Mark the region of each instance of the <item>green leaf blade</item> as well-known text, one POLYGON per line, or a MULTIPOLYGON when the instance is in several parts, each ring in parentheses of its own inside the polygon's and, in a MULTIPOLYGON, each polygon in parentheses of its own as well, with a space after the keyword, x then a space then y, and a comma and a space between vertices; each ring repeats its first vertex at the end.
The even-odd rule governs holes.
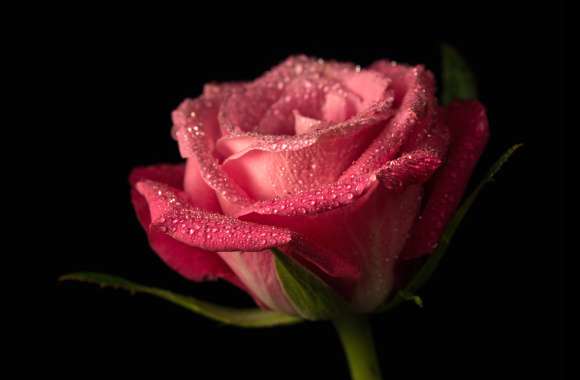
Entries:
POLYGON ((443 82, 442 87, 443 91, 442 96, 442 102, 445 106, 454 100, 470 100, 477 99, 477 87, 475 77, 467 63, 457 50, 449 45, 443 44, 441 48, 443 82))
POLYGON ((326 320, 335 318, 349 312, 349 308, 346 302, 339 296, 325 283, 314 274, 276 248, 271 249, 275 256, 276 268, 279 279, 286 294, 294 306, 303 318, 311 320, 326 320))
POLYGON ((138 284, 120 277, 100 273, 88 272, 80 272, 65 275, 60 277, 58 281, 74 281, 95 284, 100 286, 126 290, 133 294, 139 293, 152 295, 174 303, 204 317, 226 324, 246 328, 259 328, 293 324, 303 321, 298 317, 272 311, 267 311, 256 308, 248 308, 246 309, 226 307, 199 300, 195 298, 174 293, 170 291, 138 284))

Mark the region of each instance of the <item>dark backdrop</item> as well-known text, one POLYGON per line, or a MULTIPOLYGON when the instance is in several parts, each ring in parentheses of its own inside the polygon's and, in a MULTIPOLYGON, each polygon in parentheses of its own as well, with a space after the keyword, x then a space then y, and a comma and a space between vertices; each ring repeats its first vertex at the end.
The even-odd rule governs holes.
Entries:
POLYGON ((379 10, 368 12, 374 16, 326 19, 292 18, 290 23, 269 19, 268 26, 255 22, 232 24, 195 15, 188 24, 162 24, 127 13, 128 17, 106 12, 93 19, 82 17, 51 25, 37 53, 51 85, 35 90, 51 102, 61 114, 50 125, 50 166, 36 161, 38 179, 52 196, 56 216, 50 249, 42 253, 47 305, 43 310, 40 341, 45 368, 77 377, 92 373, 143 376, 166 371, 189 378, 347 378, 347 369, 337 337, 329 323, 311 323, 279 329, 247 330, 221 326, 159 299, 75 284, 56 284, 56 276, 73 271, 102 271, 229 305, 251 305, 247 296, 223 283, 189 283, 165 267, 150 249, 130 205, 127 176, 133 166, 180 161, 175 142, 170 138, 170 113, 184 97, 197 97, 204 82, 252 79, 290 54, 300 53, 365 64, 384 57, 400 61, 424 64, 440 77, 439 43, 447 41, 463 53, 479 79, 480 99, 487 106, 492 137, 474 176, 476 180, 509 145, 522 142, 526 145, 485 190, 466 219, 439 271, 423 292, 424 309, 407 304, 389 315, 374 317, 375 336, 386 379, 441 377, 452 379, 477 378, 555 378, 559 372, 561 339, 560 263, 561 141, 560 97, 561 55, 560 17, 557 7, 502 7, 442 9, 424 12, 425 20, 416 18, 419 9, 382 18, 379 10))

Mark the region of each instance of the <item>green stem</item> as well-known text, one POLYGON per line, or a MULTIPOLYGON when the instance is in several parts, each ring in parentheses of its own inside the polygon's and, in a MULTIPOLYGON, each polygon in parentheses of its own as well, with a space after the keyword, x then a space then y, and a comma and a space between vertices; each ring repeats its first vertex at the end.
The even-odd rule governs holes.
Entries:
POLYGON ((366 317, 362 316, 350 316, 348 317, 339 319, 334 321, 335 327, 338 333, 348 361, 352 380, 380 380, 382 379, 375 349, 370 325, 366 317))

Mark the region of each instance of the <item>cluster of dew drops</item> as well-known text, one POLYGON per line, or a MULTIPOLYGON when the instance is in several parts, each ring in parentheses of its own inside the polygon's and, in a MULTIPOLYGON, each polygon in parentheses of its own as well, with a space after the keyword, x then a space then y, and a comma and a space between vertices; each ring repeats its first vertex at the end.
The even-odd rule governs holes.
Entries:
POLYGON ((190 206, 171 190, 161 184, 150 183, 155 199, 155 204, 161 205, 160 216, 153 222, 160 232, 166 233, 192 241, 205 248, 222 249, 234 248, 239 249, 260 249, 285 244, 291 239, 289 231, 272 226, 261 225, 243 221, 219 214, 210 213, 190 206))

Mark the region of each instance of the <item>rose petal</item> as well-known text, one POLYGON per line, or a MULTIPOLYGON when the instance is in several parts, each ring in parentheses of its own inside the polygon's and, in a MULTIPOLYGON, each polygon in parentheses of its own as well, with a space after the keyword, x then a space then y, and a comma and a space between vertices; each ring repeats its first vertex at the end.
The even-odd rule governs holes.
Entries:
POLYGON ((420 136, 432 125, 436 109, 436 99, 434 95, 434 80, 432 74, 421 66, 411 67, 380 62, 373 65, 372 68, 383 73, 392 80, 390 87, 395 93, 394 107, 399 110, 396 114, 387 124, 380 134, 354 164, 343 174, 342 178, 363 173, 376 173, 384 164, 400 155, 406 142, 420 140, 420 136))
POLYGON ((360 100, 356 112, 363 112, 375 103, 381 100, 384 95, 385 89, 390 85, 391 81, 387 76, 381 73, 369 70, 361 70, 360 69, 353 71, 343 71, 341 82, 351 91, 358 95, 360 100))
POLYGON ((420 184, 426 182, 440 166, 446 154, 450 139, 449 130, 440 116, 439 116, 431 128, 425 128, 420 139, 407 144, 402 150, 408 152, 396 159, 388 162, 378 171, 378 176, 384 186, 391 191, 399 191, 413 184, 420 184))
MULTIPOLYGON (((292 136, 281 136, 247 135, 243 136, 245 147, 238 145, 235 149, 244 148, 229 156, 223 163, 223 170, 247 191, 252 198, 262 200, 303 190, 334 182, 353 161, 360 155, 379 132, 383 122, 393 115, 389 110, 393 99, 387 90, 384 98, 366 111, 346 121, 313 131, 311 133, 292 136)), ((231 141, 239 141, 240 137, 224 137, 218 141, 218 150, 227 154, 229 149, 223 146, 232 148, 231 141)))
POLYGON ((137 183, 136 188, 145 198, 148 204, 151 217, 151 224, 150 229, 167 234, 177 240, 190 246, 212 251, 259 251, 267 248, 280 246, 292 241, 292 235, 290 231, 274 227, 245 222, 219 214, 209 213, 197 207, 192 206, 187 196, 177 190, 158 182, 146 180, 137 183))
POLYGON ((236 217, 251 212, 262 214, 268 214, 292 216, 297 215, 310 215, 329 211, 352 203, 365 194, 374 183, 378 177, 389 191, 400 191, 412 184, 420 184, 428 180, 440 165, 447 150, 449 139, 449 130, 441 118, 437 118, 437 120, 430 128, 426 129, 422 139, 412 144, 413 150, 405 153, 396 159, 389 161, 379 168, 376 175, 372 173, 368 174, 352 175, 336 182, 322 185, 312 189, 303 190, 298 193, 257 202, 245 208, 239 210, 236 217))
POLYGON ((378 177, 388 190, 398 192, 413 184, 420 184, 426 182, 440 165, 442 161, 441 158, 431 152, 423 150, 419 150, 406 154, 402 157, 389 162, 384 169, 379 172, 378 177))
POLYGON ((404 257, 408 259, 418 257, 432 252, 436 245, 447 223, 455 211, 461 199, 472 172, 487 142, 489 134, 488 123, 484 107, 477 101, 451 103, 445 111, 445 118, 451 133, 451 144, 446 164, 436 175, 431 182, 426 204, 413 230, 411 239, 405 248, 404 257))
MULTIPOLYGON (((212 125, 216 123, 217 108, 220 104, 215 100, 209 101, 202 99, 184 101, 172 114, 174 125, 174 135, 178 142, 182 157, 190 158, 191 173, 186 174, 187 190, 192 192, 201 191, 204 199, 208 199, 210 191, 199 180, 199 176, 216 194, 221 206, 224 211, 234 211, 251 203, 250 198, 222 169, 218 161, 211 153, 211 142, 207 138, 205 132, 207 125, 212 125)), ((216 207, 208 201, 207 207, 216 207)), ((215 129, 215 126, 210 128, 215 129)))
POLYGON ((273 254, 269 251, 264 251, 260 252, 232 252, 218 253, 256 298, 260 300, 263 305, 270 309, 281 311, 290 314, 296 314, 296 312, 291 304, 288 300, 278 278, 273 254))
MULTIPOLYGON (((260 122, 275 103, 282 99, 282 95, 289 85, 298 77, 307 76, 321 72, 324 67, 322 63, 304 56, 292 56, 254 81, 244 85, 240 93, 234 91, 227 96, 220 109, 219 120, 225 135, 247 132, 254 132, 260 130, 260 122)), ((262 126, 262 133, 274 133, 278 134, 291 133, 291 131, 278 130, 265 132, 264 126, 262 126)))
MULTIPOLYGON (((359 81, 352 79, 353 75, 358 76, 355 65, 317 60, 303 56, 295 56, 289 58, 259 78, 231 92, 225 97, 219 113, 219 120, 225 135, 239 136, 248 133, 257 133, 263 135, 293 135, 292 111, 297 110, 302 114, 313 118, 330 121, 342 121, 358 112, 362 111, 361 104, 379 101, 378 99, 362 99, 344 85, 347 81, 356 85, 359 81)), ((374 83, 374 89, 383 86, 379 99, 384 93, 388 79, 384 78, 374 83)), ((230 155, 238 151, 230 151, 230 155)))
POLYGON ((196 201, 196 205, 204 210, 219 213, 221 212, 221 207, 215 192, 206 182, 202 177, 202 172, 197 157, 193 156, 187 159, 183 188, 188 195, 196 201))
POLYGON ((389 110, 394 95, 389 89, 390 78, 375 71, 361 71, 351 64, 317 61, 304 57, 293 57, 250 85, 243 91, 231 93, 221 106, 219 123, 227 125, 231 133, 219 140, 216 148, 225 159, 223 169, 254 199, 265 199, 336 181, 339 175, 359 156, 378 133, 382 123, 392 116, 389 110), (300 119, 294 121, 297 114, 308 117, 310 122, 305 129, 300 119), (291 135, 296 129, 298 124, 298 135, 291 135), (331 167, 321 163, 334 162, 331 167), (312 120, 321 121, 317 125, 312 120))
POLYGON ((294 116, 294 127, 296 135, 310 133, 322 124, 321 120, 311 118, 301 115, 298 111, 294 110, 293 112, 294 116))
POLYGON ((134 187, 138 182, 149 179, 164 183, 177 188, 181 187, 183 179, 184 165, 161 165, 146 167, 140 167, 133 170, 130 176, 130 182, 133 187, 131 191, 131 199, 139 220, 141 224, 147 232, 151 247, 168 266, 189 280, 200 281, 221 278, 245 290, 245 288, 237 277, 220 257, 211 252, 189 246, 178 241, 165 234, 149 229, 151 218, 146 200, 134 187))
POLYGON ((375 181, 364 194, 347 205, 330 211, 311 215, 281 215, 250 213, 240 219, 284 227, 299 233, 307 244, 325 248, 318 252, 303 253, 301 257, 307 258, 310 269, 316 271, 322 278, 342 295, 351 301, 357 311, 370 311, 383 301, 390 291, 393 283, 393 266, 404 244, 419 207, 421 190, 420 186, 411 186, 397 193, 389 191, 375 181))
POLYGON ((337 96, 340 89, 340 84, 323 78, 319 78, 300 76, 289 83, 276 101, 266 110, 254 131, 260 134, 267 135, 291 135, 294 130, 294 111, 312 118, 328 120, 325 116, 323 109, 326 104, 329 95, 333 94, 337 96))
POLYGON ((146 180, 152 180, 158 182, 164 183, 175 188, 179 189, 183 187, 183 182, 185 171, 185 165, 181 164, 157 164, 159 165, 137 167, 132 170, 129 177, 129 183, 133 188, 139 181, 146 180))
POLYGON ((260 214, 268 214, 289 216, 306 215, 311 215, 329 211, 352 203, 363 195, 376 180, 368 176, 354 176, 346 180, 342 180, 338 182, 323 185, 311 190, 305 190, 285 197, 259 201, 246 208, 241 210, 238 216, 253 212, 260 214))

